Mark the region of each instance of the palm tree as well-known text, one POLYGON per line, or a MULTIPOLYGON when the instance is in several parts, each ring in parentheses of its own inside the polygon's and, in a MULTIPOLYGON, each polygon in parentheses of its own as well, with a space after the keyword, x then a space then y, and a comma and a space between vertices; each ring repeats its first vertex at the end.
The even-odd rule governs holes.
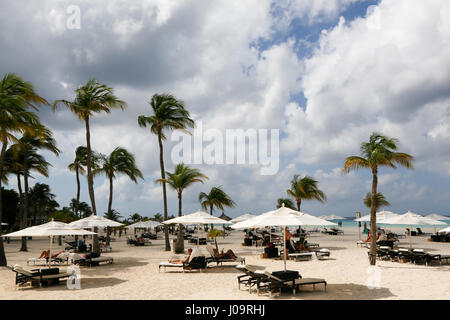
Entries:
MULTIPOLYGON (((90 119, 94 114, 103 112, 110 113, 112 109, 119 108, 123 110, 126 106, 126 103, 118 98, 113 93, 113 89, 95 79, 91 79, 84 85, 79 87, 76 91, 76 97, 74 101, 58 100, 53 103, 53 109, 55 110, 58 105, 64 105, 70 109, 79 119, 85 122, 86 134, 87 158, 86 164, 87 168, 88 189, 94 216, 97 214, 95 202, 92 162, 92 154, 90 134, 90 119)), ((99 253, 100 249, 97 235, 94 235, 93 244, 93 251, 99 253)))
MULTIPOLYGON (((213 187, 208 194, 203 192, 199 193, 199 201, 201 205, 204 210, 210 210, 210 214, 213 215, 214 206, 223 211, 225 206, 230 208, 235 207, 236 203, 223 191, 222 186, 217 187, 213 187)), ((211 229, 213 229, 213 225, 211 225, 211 229)))
MULTIPOLYGON (((23 210, 21 228, 27 228, 29 212, 29 183, 30 171, 34 171, 48 177, 48 167, 50 164, 44 158, 44 157, 37 153, 38 149, 43 149, 52 152, 58 156, 60 151, 57 147, 51 131, 43 125, 39 125, 37 133, 30 134, 27 131, 19 141, 11 146, 13 156, 20 165, 23 172, 24 181, 23 210)), ((26 242, 26 237, 23 237, 21 251, 27 251, 26 242)))
POLYGON ((156 213, 153 218, 154 221, 161 222, 163 221, 163 217, 160 213, 156 213))
POLYGON ((130 220, 134 223, 142 220, 143 218, 139 213, 135 213, 129 216, 129 220, 130 220))
POLYGON ((130 153, 124 148, 116 147, 109 156, 101 155, 100 157, 101 165, 94 172, 94 176, 103 173, 109 179, 110 189, 109 199, 108 206, 108 212, 112 211, 111 210, 113 197, 113 181, 116 177, 117 174, 124 174, 128 176, 133 182, 137 183, 137 179, 139 178, 143 179, 143 175, 136 165, 134 155, 130 153))
MULTIPOLYGON (((171 94, 154 94, 149 103, 153 113, 149 116, 138 116, 138 122, 139 126, 144 127, 150 126, 150 133, 157 135, 158 139, 160 154, 160 163, 161 179, 165 180, 165 173, 163 155, 163 141, 166 140, 165 130, 181 130, 187 133, 186 128, 194 128, 194 122, 190 117, 190 113, 186 110, 182 101, 178 100, 171 94)), ((164 220, 168 220, 167 204, 166 183, 162 181, 163 194, 164 220)), ((170 244, 169 239, 168 226, 164 225, 165 243, 165 250, 170 252, 170 244)))
POLYGON ((105 218, 118 222, 121 217, 122 217, 119 212, 114 209, 112 209, 110 210, 104 214, 105 218))
POLYGON ((327 197, 326 197, 325 193, 318 188, 318 182, 311 177, 310 176, 306 176, 300 179, 300 175, 294 175, 293 179, 291 180, 291 184, 290 188, 286 191, 288 195, 295 199, 297 206, 297 210, 300 211, 301 205, 302 200, 316 200, 322 203, 326 201, 327 197))
MULTIPOLYGON (((384 206, 390 206, 391 204, 386 200, 385 196, 381 193, 377 193, 376 196, 376 204, 375 202, 376 211, 380 210, 378 209, 384 206)), ((368 192, 363 200, 363 203, 369 208, 371 208, 372 197, 370 192, 368 192)))
POLYGON ((91 216, 93 213, 92 208, 85 202, 76 202, 76 199, 72 199, 71 206, 72 212, 74 212, 75 204, 77 208, 81 219, 82 218, 83 218, 91 216))
MULTIPOLYGON (((0 222, 2 218, 2 189, 1 185, 4 175, 4 160, 7 147, 9 142, 14 142, 19 141, 15 134, 22 134, 26 132, 35 132, 40 120, 35 113, 29 111, 30 107, 37 110, 36 104, 47 104, 47 101, 36 93, 31 83, 25 81, 15 74, 6 74, 0 82, 0 141, 2 145, 0 153, 0 186, 0 222)), ((7 262, 4 250, 3 241, 1 234, 2 232, 0 227, 0 266, 6 266, 7 262)))
MULTIPOLYGON (((116 177, 117 174, 124 174, 128 176, 133 182, 137 183, 137 178, 143 179, 143 175, 136 165, 134 156, 125 149, 123 148, 117 147, 107 156, 101 155, 101 164, 99 168, 94 171, 94 175, 97 175, 103 172, 109 180, 110 187, 108 207, 108 214, 111 214, 112 207, 113 193, 113 181, 116 177)), ((109 245, 110 228, 107 226, 107 244, 109 245)))
POLYGON ((370 226, 371 240, 372 238, 370 253, 370 264, 375 266, 376 262, 376 215, 378 172, 378 168, 382 166, 390 167, 395 169, 399 165, 408 168, 412 168, 414 159, 414 157, 408 154, 396 152, 398 148, 398 139, 387 137, 375 132, 370 137, 369 142, 362 143, 360 147, 361 156, 353 156, 347 157, 342 170, 346 173, 363 168, 371 170, 372 174, 371 208, 370 226))
MULTIPOLYGON (((171 188, 177 191, 178 199, 178 214, 180 218, 182 215, 182 194, 185 189, 190 186, 195 182, 199 182, 204 183, 203 179, 209 179, 197 169, 191 168, 180 162, 175 168, 174 173, 166 172, 168 177, 167 179, 159 179, 155 182, 164 182, 168 184, 171 188)), ((182 229, 182 225, 179 223, 179 229, 177 238, 177 242, 175 250, 176 253, 180 253, 184 251, 184 241, 182 229)))
POLYGON ((51 206, 56 196, 55 194, 51 193, 50 186, 46 184, 37 183, 30 189, 29 196, 30 200, 34 203, 33 214, 33 225, 36 225, 37 220, 37 216, 42 217, 42 210, 44 207, 51 206))
POLYGON ((74 162, 68 165, 69 170, 73 172, 75 172, 77 185, 77 189, 76 200, 74 209, 74 213, 77 217, 78 215, 78 205, 80 198, 80 183, 79 174, 83 175, 87 172, 84 168, 85 165, 86 167, 87 159, 87 148, 83 146, 78 146, 75 152, 75 157, 74 162))
POLYGON ((294 210, 296 209, 295 206, 294 202, 291 199, 287 198, 280 198, 278 199, 277 200, 277 209, 282 207, 284 203, 285 208, 286 207, 294 210))

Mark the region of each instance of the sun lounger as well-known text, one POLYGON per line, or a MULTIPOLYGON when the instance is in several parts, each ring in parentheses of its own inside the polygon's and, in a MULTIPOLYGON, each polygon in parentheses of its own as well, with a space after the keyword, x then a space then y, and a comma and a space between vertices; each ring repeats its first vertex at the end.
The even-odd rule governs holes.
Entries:
POLYGON ((65 279, 71 276, 72 273, 63 272, 59 272, 59 268, 43 269, 34 269, 30 271, 24 270, 20 265, 16 265, 10 269, 17 274, 16 275, 15 284, 21 286, 31 282, 32 287, 34 285, 40 286, 39 287, 59 284, 60 279, 65 279))
POLYGON ((85 258, 77 260, 74 261, 74 264, 77 264, 81 266, 87 266, 91 267, 94 266, 98 266, 102 263, 107 264, 112 264, 114 261, 112 257, 98 257, 94 258, 85 258))
POLYGON ((314 252, 306 252, 302 253, 292 253, 288 254, 289 258, 294 260, 296 261, 300 261, 311 260, 314 254, 314 252))
POLYGON ((209 244, 207 244, 206 247, 207 250, 210 255, 211 256, 206 259, 207 263, 212 262, 216 262, 218 266, 220 263, 222 266, 223 262, 237 262, 243 264, 245 264, 245 258, 243 257, 237 257, 236 259, 232 259, 220 258, 215 257, 213 247, 209 244))
POLYGON ((193 270, 197 269, 201 272, 202 269, 207 269, 207 265, 206 258, 203 256, 194 256, 189 262, 185 263, 178 263, 164 262, 160 262, 158 271, 160 272, 161 268, 164 268, 164 271, 166 271, 166 268, 174 268, 172 267, 182 268, 184 274, 185 269, 186 270, 193 270))
POLYGON ((269 292, 270 296, 272 296, 272 292, 279 290, 281 292, 282 289, 291 289, 294 296, 297 289, 304 285, 313 285, 315 290, 315 284, 324 284, 326 290, 327 283, 324 279, 308 278, 302 278, 300 274, 297 273, 297 276, 295 276, 295 272, 290 271, 294 276, 288 279, 281 279, 277 273, 271 273, 267 271, 256 271, 256 273, 265 274, 263 278, 257 282, 257 287, 258 295, 261 289, 266 288, 269 292))
POLYGON ((251 288, 257 284, 258 280, 265 276, 260 274, 255 273, 257 270, 261 271, 265 270, 266 267, 261 266, 247 265, 239 265, 235 267, 241 271, 245 273, 245 274, 237 277, 238 281, 238 287, 239 291, 242 283, 246 288, 247 286, 250 293, 251 293, 251 288))

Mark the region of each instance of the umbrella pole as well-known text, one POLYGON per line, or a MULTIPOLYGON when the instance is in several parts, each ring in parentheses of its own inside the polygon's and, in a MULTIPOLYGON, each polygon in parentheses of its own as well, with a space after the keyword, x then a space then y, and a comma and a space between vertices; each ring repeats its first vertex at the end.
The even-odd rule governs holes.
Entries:
POLYGON ((197 249, 199 249, 199 242, 200 228, 200 224, 198 224, 197 240, 197 249))
POLYGON ((283 241, 284 250, 283 254, 284 264, 284 271, 286 271, 287 270, 286 265, 286 256, 287 252, 286 249, 287 251, 286 244, 286 226, 283 226, 283 237, 284 243, 283 241))
POLYGON ((50 245, 48 259, 47 263, 49 267, 50 266, 51 260, 52 244, 53 240, 53 236, 50 236, 50 245))
POLYGON ((412 247, 412 234, 411 236, 412 232, 412 225, 410 225, 409 233, 410 243, 410 250, 412 247))

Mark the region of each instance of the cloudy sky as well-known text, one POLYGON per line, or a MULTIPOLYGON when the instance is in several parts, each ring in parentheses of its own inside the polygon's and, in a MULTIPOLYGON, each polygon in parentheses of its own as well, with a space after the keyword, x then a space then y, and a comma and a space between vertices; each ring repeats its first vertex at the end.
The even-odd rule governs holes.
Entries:
MULTIPOLYGON (((233 217, 247 212, 260 213, 273 209, 277 198, 284 196, 293 174, 312 175, 329 198, 326 204, 304 201, 301 210, 316 215, 335 214, 353 217, 356 211, 367 212, 361 200, 370 189, 371 176, 368 170, 344 176, 342 168, 345 157, 359 154, 359 145, 375 131, 400 139, 400 150, 416 156, 415 170, 384 168, 380 170, 379 188, 392 204, 391 211, 402 213, 409 210, 424 214, 434 213, 450 215, 450 4, 447 0, 244 0, 160 0, 138 1, 112 0, 82 1, 72 0, 12 1, 0 0, 0 74, 14 72, 34 84, 38 92, 48 100, 73 99, 75 89, 93 76, 114 88, 116 95, 127 102, 128 109, 97 116, 91 120, 93 149, 106 154, 119 145, 134 153, 145 180, 136 185, 124 176, 116 180, 113 207, 126 217, 135 212, 149 217, 162 210, 162 189, 153 181, 159 177, 159 154, 156 137, 137 125, 137 115, 150 114, 149 99, 155 93, 169 92, 183 100, 196 121, 202 121, 204 129, 280 129, 280 169, 276 176, 262 176, 258 165, 195 165, 211 179, 186 190, 184 194, 184 214, 199 210, 198 193, 221 184, 238 205, 225 213, 233 217), (74 16, 74 5, 80 12, 80 28, 73 28, 74 16)), ((68 204, 76 191, 75 176, 66 167, 73 160, 75 147, 85 144, 84 126, 73 114, 63 109, 55 113, 45 108, 41 112, 42 121, 52 129, 62 152, 59 158, 46 154, 53 165, 49 178, 37 177, 34 182, 48 183, 62 206, 68 204)), ((106 210, 108 198, 108 183, 102 176, 94 181, 99 214, 106 210)), ((169 190, 169 214, 177 214, 176 194, 169 190)), ((166 170, 174 169, 170 153, 174 143, 166 144, 166 170)), ((82 200, 89 202, 86 183, 83 179, 82 200)))

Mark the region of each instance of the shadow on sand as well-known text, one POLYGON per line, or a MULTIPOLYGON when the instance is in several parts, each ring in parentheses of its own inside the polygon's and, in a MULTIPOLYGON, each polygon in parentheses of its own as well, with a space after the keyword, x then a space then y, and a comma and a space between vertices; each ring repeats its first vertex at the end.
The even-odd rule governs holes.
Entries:
MULTIPOLYGON (((322 285, 316 285, 316 290, 313 290, 313 286, 302 286, 300 290, 297 290, 295 297, 292 295, 291 291, 282 293, 281 295, 274 297, 274 299, 279 299, 288 300, 292 299, 313 300, 319 299, 320 300, 326 300, 330 299, 337 300, 373 300, 384 299, 392 297, 396 297, 387 288, 371 289, 364 285, 354 284, 328 284, 325 292, 322 285)), ((264 294, 269 295, 266 291, 264 294)))
MULTIPOLYGON (((112 287, 119 284, 126 282, 127 280, 111 277, 83 278, 82 276, 80 286, 81 286, 81 290, 85 289, 108 288, 112 287)), ((38 288, 30 287, 21 288, 20 291, 38 290, 43 292, 54 291, 65 291, 69 290, 66 284, 66 281, 61 281, 59 285, 57 285, 46 287, 42 287, 38 288)), ((78 290, 74 290, 75 292, 78 290)))

